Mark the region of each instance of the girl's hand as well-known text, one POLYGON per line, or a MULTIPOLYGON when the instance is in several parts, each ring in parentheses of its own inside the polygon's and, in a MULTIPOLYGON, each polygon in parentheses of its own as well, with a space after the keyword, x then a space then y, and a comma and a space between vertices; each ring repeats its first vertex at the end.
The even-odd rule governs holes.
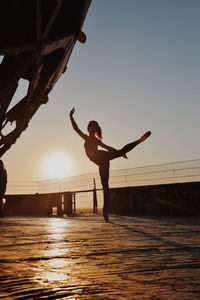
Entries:
POLYGON ((70 115, 69 113, 70 117, 73 116, 74 112, 75 114, 75 108, 74 108, 70 111, 70 115))

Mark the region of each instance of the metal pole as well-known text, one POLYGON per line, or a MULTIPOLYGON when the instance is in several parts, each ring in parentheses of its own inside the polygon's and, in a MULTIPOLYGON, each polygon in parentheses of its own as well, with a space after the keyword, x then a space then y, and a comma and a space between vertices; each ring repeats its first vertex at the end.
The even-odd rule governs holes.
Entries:
POLYGON ((93 179, 94 186, 93 191, 93 211, 94 215, 96 213, 98 213, 98 208, 97 197, 96 186, 96 182, 94 177, 93 179))
POLYGON ((74 194, 76 193, 72 194, 72 199, 73 213, 75 216, 76 212, 76 194, 74 194))

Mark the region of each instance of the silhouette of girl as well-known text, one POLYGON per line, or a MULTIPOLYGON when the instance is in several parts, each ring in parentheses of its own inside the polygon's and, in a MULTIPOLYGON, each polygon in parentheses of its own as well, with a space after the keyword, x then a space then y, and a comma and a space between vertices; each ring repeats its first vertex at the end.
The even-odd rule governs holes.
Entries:
POLYGON ((136 146, 147 139, 151 134, 150 130, 147 132, 137 140, 126 145, 122 148, 118 150, 105 144, 101 141, 102 139, 102 131, 98 123, 93 120, 89 122, 87 128, 89 135, 82 132, 77 125, 75 121, 73 116, 75 109, 73 108, 69 114, 73 129, 83 138, 85 142, 84 145, 86 154, 89 159, 93 162, 99 166, 99 172, 104 193, 104 197, 103 214, 104 220, 108 222, 109 220, 108 215, 109 193, 109 172, 110 160, 121 157, 127 158, 126 153, 132 150, 136 146), (98 149, 98 145, 99 146, 107 150, 107 151, 98 149))

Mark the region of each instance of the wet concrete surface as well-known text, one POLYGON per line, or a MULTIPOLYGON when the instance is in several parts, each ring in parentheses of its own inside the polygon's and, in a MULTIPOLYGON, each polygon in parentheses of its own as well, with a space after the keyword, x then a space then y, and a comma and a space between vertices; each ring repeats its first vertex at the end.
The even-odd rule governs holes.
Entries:
POLYGON ((6 218, 0 219, 1 238, 0 243, 0 299, 143 299, 149 299, 153 300, 164 299, 175 299, 186 300, 200 299, 200 220, 195 218, 134 217, 122 216, 110 216, 111 223, 105 223, 100 215, 87 215, 89 216, 38 218, 6 218))

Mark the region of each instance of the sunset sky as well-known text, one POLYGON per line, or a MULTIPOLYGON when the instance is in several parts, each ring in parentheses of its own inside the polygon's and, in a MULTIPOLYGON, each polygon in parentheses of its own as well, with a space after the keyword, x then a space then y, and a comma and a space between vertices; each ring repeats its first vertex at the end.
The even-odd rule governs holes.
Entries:
MULTIPOLYGON (((28 128, 6 154, 2 158, 5 164, 10 180, 31 179, 38 180, 53 177, 52 171, 48 170, 50 162, 55 163, 53 156, 63 157, 61 164, 64 168, 63 176, 70 176, 97 171, 97 166, 90 162, 85 155, 82 140, 72 129, 68 115, 71 108, 75 106, 76 112, 74 116, 80 128, 85 132, 89 120, 93 119, 98 121, 103 131, 104 143, 117 148, 138 138, 147 130, 152 130, 152 136, 145 142, 128 154, 129 160, 121 158, 117 159, 111 163, 111 169, 121 169, 200 158, 200 140, 199 136, 200 120, 200 17, 200 0, 93 0, 85 20, 83 30, 87 36, 87 40, 84 45, 77 42, 70 59, 67 70, 57 83, 49 96, 49 102, 41 107, 31 121, 28 128)), ((23 82, 14 98, 20 100, 26 92, 27 84, 23 82)))

